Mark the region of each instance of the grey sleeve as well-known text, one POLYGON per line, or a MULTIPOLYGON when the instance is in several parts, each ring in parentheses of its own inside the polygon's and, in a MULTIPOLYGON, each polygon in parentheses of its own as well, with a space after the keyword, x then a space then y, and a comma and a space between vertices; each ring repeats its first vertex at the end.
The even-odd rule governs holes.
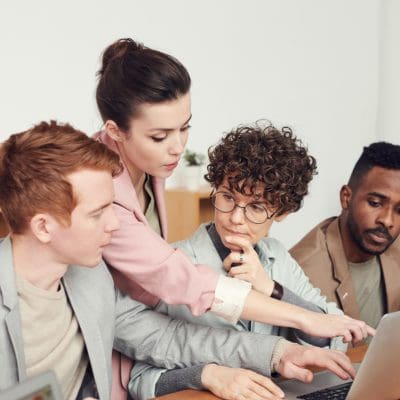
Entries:
POLYGON ((296 305, 307 310, 319 313, 324 313, 324 310, 323 310, 317 305, 304 299, 293 292, 289 289, 283 286, 283 296, 281 300, 291 304, 296 305))
MULTIPOLYGON (((324 311, 317 305, 302 298, 290 290, 283 286, 283 295, 281 300, 287 302, 291 304, 296 305, 310 311, 320 313, 324 313, 324 311)), ((297 341, 301 343, 305 343, 319 347, 326 347, 330 345, 330 338, 320 338, 305 334, 302 330, 294 329, 292 331, 294 336, 297 341)))
POLYGON ((232 367, 248 368, 265 375, 271 375, 271 364, 272 352, 277 342, 280 338, 276 336, 234 331, 230 329, 217 329, 206 326, 196 325, 180 320, 175 320, 168 316, 153 311, 144 305, 117 291, 114 348, 129 357, 137 360, 146 362, 154 366, 170 369, 190 367, 199 364, 215 363, 232 367))
POLYGON ((180 369, 169 370, 162 374, 156 384, 155 391, 155 396, 160 396, 168 394, 174 392, 182 390, 189 389, 204 390, 201 380, 201 376, 204 366, 204 364, 191 367, 180 369))

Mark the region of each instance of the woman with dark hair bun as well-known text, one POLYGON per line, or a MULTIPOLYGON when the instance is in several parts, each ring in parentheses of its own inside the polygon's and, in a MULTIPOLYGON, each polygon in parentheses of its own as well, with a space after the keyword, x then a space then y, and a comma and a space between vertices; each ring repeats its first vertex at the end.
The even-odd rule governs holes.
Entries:
MULTIPOLYGON (((103 255, 112 272, 116 285, 123 291, 138 300, 153 307, 160 299, 169 304, 186 304, 195 316, 211 311, 232 322, 240 318, 302 329, 310 334, 322 337, 344 336, 346 341, 360 340, 367 335, 367 328, 362 322, 338 316, 313 313, 277 300, 253 290, 248 282, 221 275, 205 265, 194 266, 182 252, 171 247, 164 239, 167 233, 164 193, 164 181, 171 175, 178 164, 187 141, 191 116, 190 89, 191 82, 189 74, 183 65, 172 56, 144 46, 131 39, 119 39, 105 50, 96 93, 97 104, 104 123, 104 129, 96 137, 120 155, 124 168, 123 173, 114 179, 115 199, 115 210, 121 224, 120 229, 114 232, 111 243, 104 250, 103 255)), ((243 262, 243 253, 236 251, 237 262, 243 262)), ((123 378, 125 384, 130 372, 123 378)), ((117 399, 115 392, 112 398, 117 399)))

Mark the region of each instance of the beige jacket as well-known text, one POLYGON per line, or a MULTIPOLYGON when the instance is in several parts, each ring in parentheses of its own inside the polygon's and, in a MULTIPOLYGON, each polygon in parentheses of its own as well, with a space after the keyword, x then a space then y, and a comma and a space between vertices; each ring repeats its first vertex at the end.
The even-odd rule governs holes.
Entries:
MULTIPOLYGON (((320 288, 322 293, 331 301, 336 301, 339 307, 348 315, 354 318, 360 319, 360 314, 356 299, 351 276, 342 243, 337 217, 332 217, 322 222, 314 228, 305 236, 290 250, 291 254, 301 266, 313 285, 320 288)), ((384 284, 386 292, 386 312, 400 311, 400 237, 386 252, 379 256, 383 274, 384 284)))

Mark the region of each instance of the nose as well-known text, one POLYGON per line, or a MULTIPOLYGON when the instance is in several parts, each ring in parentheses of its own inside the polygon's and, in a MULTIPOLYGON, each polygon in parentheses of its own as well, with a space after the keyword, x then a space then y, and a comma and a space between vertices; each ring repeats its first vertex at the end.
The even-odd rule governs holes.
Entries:
POLYGON ((170 147, 169 151, 171 155, 176 155, 180 156, 183 153, 186 142, 186 138, 184 134, 183 136, 181 130, 177 130, 170 135, 171 137, 170 147))
POLYGON ((243 224, 245 220, 245 209, 242 207, 238 205, 235 205, 235 208, 231 211, 230 216, 231 222, 235 224, 243 224))
POLYGON ((381 211, 378 216, 378 222, 385 226, 385 227, 389 229, 393 228, 394 224, 394 216, 395 210, 391 209, 393 208, 389 206, 381 208, 381 211))
POLYGON ((105 226, 105 231, 108 233, 110 233, 116 230, 120 227, 120 222, 117 216, 113 207, 111 207, 110 206, 109 211, 107 214, 107 218, 105 226))

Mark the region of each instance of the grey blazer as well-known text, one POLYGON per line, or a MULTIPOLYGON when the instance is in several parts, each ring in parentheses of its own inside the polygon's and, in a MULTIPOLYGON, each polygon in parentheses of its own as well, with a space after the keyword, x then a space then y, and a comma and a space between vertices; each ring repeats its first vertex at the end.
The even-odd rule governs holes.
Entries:
MULTIPOLYGON (((164 368, 186 367, 199 363, 213 362, 234 366, 241 366, 268 374, 272 349, 279 338, 272 336, 245 334, 226 329, 217 330, 207 327, 202 327, 185 322, 172 319, 149 309, 142 304, 124 295, 115 288, 110 274, 105 264, 101 264, 95 268, 86 268, 78 266, 70 266, 62 281, 74 312, 81 328, 100 399, 105 400, 110 398, 111 384, 111 355, 113 347, 128 356, 164 368)), ((0 391, 5 389, 26 378, 25 358, 18 298, 13 265, 11 240, 7 238, 0 243, 0 363, 1 367, 0 380, 0 391)))

